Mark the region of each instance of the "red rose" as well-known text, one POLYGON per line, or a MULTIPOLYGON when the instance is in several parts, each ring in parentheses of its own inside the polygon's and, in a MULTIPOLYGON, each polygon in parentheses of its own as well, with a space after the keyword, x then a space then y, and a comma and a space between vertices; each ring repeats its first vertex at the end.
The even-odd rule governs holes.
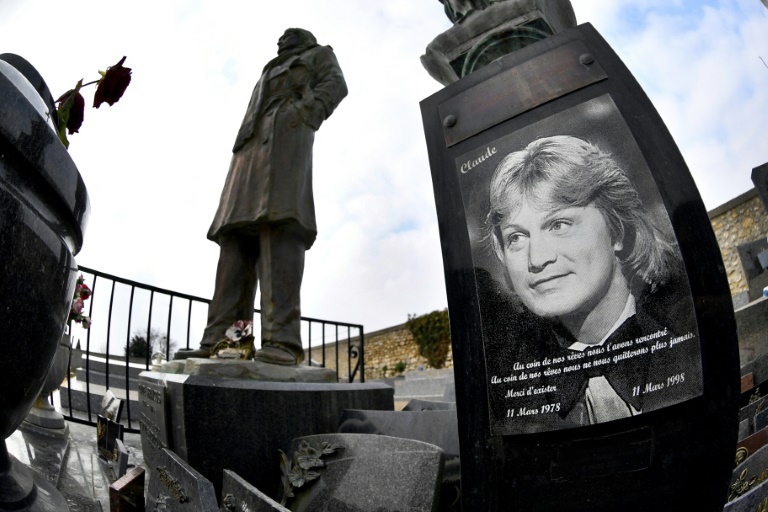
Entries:
POLYGON ((84 116, 84 99, 78 89, 70 90, 63 94, 57 101, 60 105, 57 112, 59 119, 66 122, 66 128, 70 134, 77 133, 83 122, 84 116))
POLYGON ((122 65, 126 59, 125 55, 117 64, 109 68, 104 75, 99 81, 94 97, 94 107, 98 108, 102 103, 106 102, 111 106, 121 98, 129 84, 131 80, 131 68, 122 67, 122 65))

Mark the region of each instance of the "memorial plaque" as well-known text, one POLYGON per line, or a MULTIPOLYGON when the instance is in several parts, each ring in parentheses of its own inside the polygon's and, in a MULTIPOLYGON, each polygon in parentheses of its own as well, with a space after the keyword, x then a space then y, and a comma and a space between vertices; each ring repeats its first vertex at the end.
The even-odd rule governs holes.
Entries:
POLYGON ((655 109, 616 54, 587 23, 535 43, 476 72, 421 102, 439 219, 451 323, 462 456, 462 507, 469 510, 649 510, 664 502, 664 509, 722 510, 736 440, 739 365, 732 304, 721 256, 703 203, 681 155, 655 109))
POLYGON ((102 399, 101 408, 101 415, 108 419, 116 422, 120 422, 123 405, 123 401, 114 396, 111 390, 107 390, 102 399))
POLYGON ((145 473, 144 469, 140 467, 136 467, 111 484, 109 488, 110 512, 145 512, 144 488, 145 478, 145 473))
POLYGON ((139 410, 139 418, 143 455, 148 464, 152 464, 157 453, 163 448, 173 449, 169 439, 169 431, 167 419, 167 410, 165 386, 143 380, 138 385, 139 410))
POLYGON ((147 464, 151 469, 151 474, 147 496, 149 510, 163 510, 169 512, 178 511, 201 512, 214 512, 219 511, 213 484, 174 453, 164 448, 157 452, 155 459, 152 464, 147 464))
POLYGON ((123 425, 110 420, 100 415, 97 415, 97 448, 100 455, 109 460, 113 459, 117 440, 123 440, 123 425))
POLYGON ((222 493, 222 511, 243 512, 268 512, 272 511, 285 512, 289 510, 270 498, 255 487, 250 484, 233 472, 228 470, 224 470, 222 493))
POLYGON ((115 442, 115 449, 113 454, 112 465, 113 475, 116 480, 119 479, 125 475, 127 470, 129 454, 122 440, 118 439, 115 442))
POLYGON ((747 392, 751 390, 755 387, 754 379, 754 375, 750 373, 741 377, 741 393, 747 392))

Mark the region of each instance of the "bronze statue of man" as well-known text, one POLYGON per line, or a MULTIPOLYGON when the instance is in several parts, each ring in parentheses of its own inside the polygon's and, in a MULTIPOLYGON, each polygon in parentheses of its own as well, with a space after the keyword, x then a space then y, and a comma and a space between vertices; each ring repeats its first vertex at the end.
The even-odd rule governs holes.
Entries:
POLYGON ((304 359, 300 333, 300 288, 303 274, 305 251, 311 247, 317 234, 312 187, 312 151, 315 133, 348 93, 344 77, 331 47, 318 45, 315 38, 308 30, 290 28, 278 40, 278 55, 266 65, 253 93, 233 148, 233 155, 217 211, 207 237, 221 246, 214 295, 208 311, 208 323, 198 350, 179 351, 176 357, 209 357, 212 347, 224 338, 224 333, 235 321, 252 319, 257 283, 261 289, 261 349, 255 352, 254 359, 284 365, 296 365, 304 359))

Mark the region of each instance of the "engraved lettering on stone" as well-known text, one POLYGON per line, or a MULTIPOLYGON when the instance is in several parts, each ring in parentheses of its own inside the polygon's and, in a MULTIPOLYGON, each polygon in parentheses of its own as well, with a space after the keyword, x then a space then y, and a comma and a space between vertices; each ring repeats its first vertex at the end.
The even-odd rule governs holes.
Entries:
POLYGON ((168 473, 165 467, 158 467, 157 470, 160 480, 168 489, 171 495, 177 502, 182 503, 187 502, 189 499, 180 483, 168 473))
POLYGON ((141 430, 145 433, 147 441, 151 444, 152 447, 159 449, 167 446, 161 441, 159 428, 142 412, 140 415, 139 422, 141 430))

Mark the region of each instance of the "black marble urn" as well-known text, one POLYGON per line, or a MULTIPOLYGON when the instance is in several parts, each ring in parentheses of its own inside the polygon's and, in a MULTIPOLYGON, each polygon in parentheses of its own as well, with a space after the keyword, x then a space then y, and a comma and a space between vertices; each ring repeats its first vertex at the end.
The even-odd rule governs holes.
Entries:
POLYGON ((82 246, 84 228, 90 209, 86 188, 76 166, 59 140, 54 127, 55 113, 52 97, 40 75, 27 61, 13 54, 1 54, 0 59, 0 353, 0 497, 0 510, 61 510, 62 498, 49 484, 42 482, 24 466, 7 453, 4 440, 12 434, 25 417, 42 387, 64 329, 77 278, 77 267, 74 257, 82 246))

